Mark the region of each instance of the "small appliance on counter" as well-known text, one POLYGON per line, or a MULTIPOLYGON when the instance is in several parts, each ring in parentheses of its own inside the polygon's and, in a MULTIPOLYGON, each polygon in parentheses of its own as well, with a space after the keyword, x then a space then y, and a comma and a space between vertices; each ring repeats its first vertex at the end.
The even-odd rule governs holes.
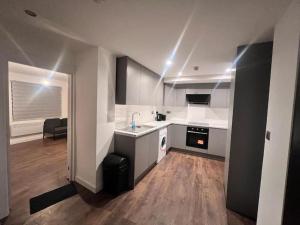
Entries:
POLYGON ((166 115, 156 112, 156 116, 155 120, 158 121, 165 121, 166 119, 166 115))

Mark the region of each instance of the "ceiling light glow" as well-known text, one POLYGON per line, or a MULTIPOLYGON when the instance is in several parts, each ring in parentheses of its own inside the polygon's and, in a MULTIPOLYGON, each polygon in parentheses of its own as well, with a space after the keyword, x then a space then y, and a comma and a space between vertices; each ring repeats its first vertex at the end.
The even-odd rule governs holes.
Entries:
POLYGON ((45 86, 49 86, 50 84, 51 83, 47 80, 43 80, 42 84, 45 86))
POLYGON ((173 61, 169 59, 169 60, 166 61, 166 65, 169 66, 171 66, 173 63, 173 61))
POLYGON ((236 70, 236 68, 227 68, 226 71, 226 73, 235 72, 236 70))
POLYGON ((178 74, 178 76, 182 76, 184 74, 180 71, 178 74))

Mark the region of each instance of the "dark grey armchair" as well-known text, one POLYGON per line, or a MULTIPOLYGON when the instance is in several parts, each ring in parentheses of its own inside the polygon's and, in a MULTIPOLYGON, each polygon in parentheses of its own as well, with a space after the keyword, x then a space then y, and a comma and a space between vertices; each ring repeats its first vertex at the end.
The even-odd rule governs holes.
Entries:
POLYGON ((62 135, 67 135, 67 118, 60 119, 58 118, 54 118, 50 119, 46 119, 44 123, 43 130, 43 139, 44 139, 46 134, 51 134, 54 140, 55 140, 56 137, 62 135))

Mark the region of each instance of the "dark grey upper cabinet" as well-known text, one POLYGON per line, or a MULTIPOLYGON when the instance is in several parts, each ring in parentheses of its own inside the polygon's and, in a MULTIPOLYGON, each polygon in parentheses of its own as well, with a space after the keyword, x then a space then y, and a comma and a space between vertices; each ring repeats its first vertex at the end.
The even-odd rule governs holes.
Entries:
POLYGON ((138 63, 126 56, 117 58, 116 78, 116 104, 139 105, 162 105, 163 99, 163 84, 160 84, 160 76, 138 63))

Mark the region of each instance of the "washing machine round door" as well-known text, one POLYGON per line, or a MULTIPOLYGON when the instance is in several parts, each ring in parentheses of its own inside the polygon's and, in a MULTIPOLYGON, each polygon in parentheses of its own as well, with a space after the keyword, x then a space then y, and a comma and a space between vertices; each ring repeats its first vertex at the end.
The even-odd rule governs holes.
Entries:
POLYGON ((163 150, 166 146, 166 137, 164 136, 161 141, 161 147, 163 150))

